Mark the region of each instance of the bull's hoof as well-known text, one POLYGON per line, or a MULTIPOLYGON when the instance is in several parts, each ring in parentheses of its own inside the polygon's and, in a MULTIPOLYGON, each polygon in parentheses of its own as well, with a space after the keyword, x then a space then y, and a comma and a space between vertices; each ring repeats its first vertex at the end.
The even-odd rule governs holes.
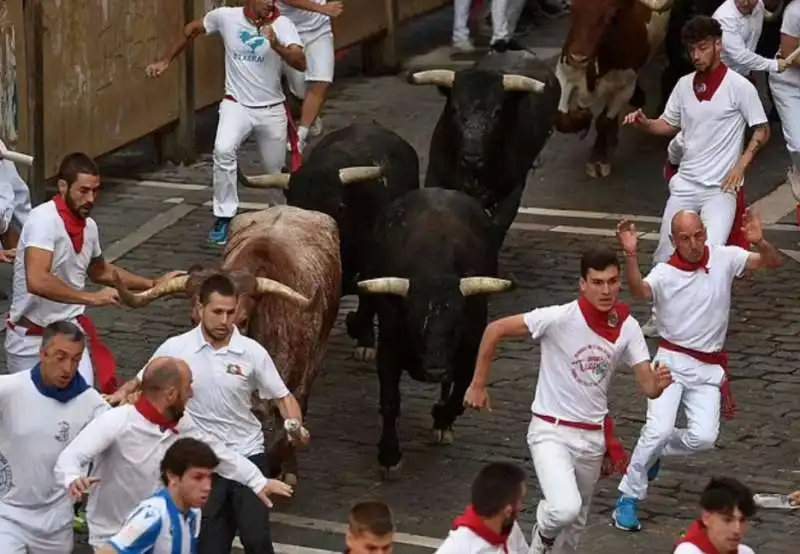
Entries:
POLYGON ((380 466, 380 475, 382 480, 391 480, 396 478, 399 474, 403 464, 402 458, 398 463, 392 466, 380 466))
POLYGON ((433 435, 435 443, 441 445, 448 445, 454 443, 454 434, 452 429, 433 429, 433 435))
POLYGON ((601 162, 593 162, 591 161, 586 163, 585 170, 586 174, 591 178, 604 178, 608 177, 611 173, 611 168, 610 164, 601 162))
POLYGON ((370 362, 375 360, 376 354, 376 349, 371 347, 356 347, 353 355, 354 359, 360 362, 370 362))

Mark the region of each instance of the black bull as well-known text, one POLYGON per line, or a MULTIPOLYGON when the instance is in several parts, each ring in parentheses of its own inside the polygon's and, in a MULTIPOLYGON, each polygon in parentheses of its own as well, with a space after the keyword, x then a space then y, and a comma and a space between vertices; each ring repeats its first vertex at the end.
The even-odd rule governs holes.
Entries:
POLYGON ((429 151, 429 162, 425 182, 425 188, 438 187, 459 190, 475 198, 491 216, 495 227, 500 233, 499 244, 516 216, 528 174, 553 131, 561 90, 557 78, 547 65, 530 53, 524 51, 487 55, 470 68, 458 71, 442 70, 422 71, 409 75, 409 81, 414 84, 436 85, 447 100, 433 133, 429 151))
MULTIPOLYGON (((409 191, 419 189, 419 161, 415 149, 397 134, 375 122, 353 124, 327 134, 313 149, 301 168, 293 174, 264 175, 249 178, 249 186, 261 188, 284 188, 288 205, 327 214, 335 220, 339 231, 342 267, 342 295, 358 294, 356 283, 362 276, 367 259, 368 240, 376 219, 390 202, 409 191)), ((375 354, 374 318, 375 312, 370 299, 359 293, 358 310, 347 315, 347 328, 349 336, 357 341, 355 357, 363 362, 371 359, 375 354)))
POLYGON ((463 398, 473 375, 478 349, 487 321, 487 294, 510 290, 513 282, 495 278, 497 270, 497 252, 491 237, 492 225, 479 204, 472 198, 460 192, 438 188, 427 188, 408 193, 390 205, 376 224, 369 275, 373 278, 358 283, 362 292, 375 294, 379 325, 377 364, 380 389, 380 411, 383 421, 378 457, 383 475, 387 476, 399 467, 402 460, 397 431, 401 402, 399 384, 404 369, 417 381, 441 383, 441 399, 432 409, 434 432, 439 443, 452 442, 452 424, 463 411, 463 398))

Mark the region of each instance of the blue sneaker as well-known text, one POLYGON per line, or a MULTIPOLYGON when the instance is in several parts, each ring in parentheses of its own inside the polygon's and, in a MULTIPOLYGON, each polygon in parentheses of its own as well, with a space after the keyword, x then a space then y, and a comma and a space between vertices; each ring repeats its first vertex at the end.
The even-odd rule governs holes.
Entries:
POLYGON ((660 461, 660 457, 649 469, 647 473, 648 482, 654 481, 657 477, 659 473, 660 469, 660 465, 661 459, 660 461))
POLYGON ((232 218, 217 218, 214 226, 208 236, 208 243, 217 246, 225 246, 228 239, 229 225, 232 218))
POLYGON ((635 532, 641 530, 641 524, 637 514, 638 504, 638 500, 632 497, 620 496, 617 502, 616 507, 612 514, 612 519, 616 528, 624 531, 635 532))

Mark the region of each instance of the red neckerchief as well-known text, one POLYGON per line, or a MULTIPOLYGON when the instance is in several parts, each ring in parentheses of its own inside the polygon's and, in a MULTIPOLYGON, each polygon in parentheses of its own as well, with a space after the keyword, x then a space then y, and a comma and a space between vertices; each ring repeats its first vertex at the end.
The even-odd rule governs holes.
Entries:
POLYGON ((271 13, 267 16, 263 17, 259 17, 253 12, 247 8, 243 8, 245 18, 259 30, 263 27, 272 23, 279 17, 280 13, 277 5, 274 5, 271 13))
POLYGON ((718 67, 712 70, 706 75, 696 72, 693 77, 693 89, 698 101, 710 101, 715 93, 718 89, 729 69, 721 62, 718 67))
POLYGON ((454 520, 453 529, 457 529, 461 527, 465 527, 469 529, 481 538, 494 547, 502 546, 504 552, 508 553, 507 543, 510 533, 504 534, 497 533, 489 528, 480 516, 475 511, 472 505, 469 505, 463 514, 454 520))
POLYGON ((162 432, 168 430, 169 430, 176 434, 179 432, 176 430, 177 422, 171 421, 162 414, 153 406, 151 402, 142 395, 136 402, 135 407, 140 414, 146 419, 152 423, 159 426, 162 432))
MULTIPOLYGON (((705 554, 726 554, 720 552, 711 542, 701 521, 697 520, 692 524, 684 536, 675 543, 675 547, 683 543, 691 543, 705 554)), ((734 551, 728 554, 736 554, 734 551)))
POLYGON ((700 270, 702 270, 707 273, 709 272, 708 262, 709 263, 710 252, 708 246, 704 246, 704 252, 701 258, 698 262, 692 263, 685 260, 680 256, 677 250, 675 250, 669 259, 668 264, 682 271, 693 272, 700 270))
POLYGON ((58 214, 62 220, 66 231, 77 254, 82 251, 84 239, 84 232, 86 225, 86 219, 77 215, 68 207, 64 198, 60 195, 56 195, 53 199, 58 214))
POLYGON ((622 325, 630 314, 630 309, 627 305, 618 303, 607 312, 599 310, 590 303, 585 297, 581 296, 578 300, 578 304, 581 312, 587 324, 593 332, 610 342, 615 343, 620 335, 622 325))

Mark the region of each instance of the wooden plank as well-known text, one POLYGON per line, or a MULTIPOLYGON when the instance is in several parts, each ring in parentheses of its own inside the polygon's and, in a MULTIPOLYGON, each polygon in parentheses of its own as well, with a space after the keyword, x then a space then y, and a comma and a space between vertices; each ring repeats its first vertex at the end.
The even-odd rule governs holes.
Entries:
POLYGON ((398 21, 402 23, 443 7, 452 4, 454 0, 400 0, 398 8, 398 21))
POLYGON ((398 27, 398 4, 400 0, 384 0, 386 28, 377 36, 364 41, 362 48, 362 71, 368 75, 377 75, 396 72, 400 65, 397 31, 398 27))
MULTIPOLYGON (((195 139, 196 135, 195 102, 195 61, 193 47, 191 41, 179 61, 179 83, 178 87, 179 97, 178 107, 179 111, 179 118, 176 141, 178 150, 177 155, 180 161, 185 164, 192 163, 196 157, 195 139)), ((194 0, 183 0, 183 18, 186 25, 194 19, 194 0)))
POLYGON ((30 154, 34 156, 34 162, 29 175, 28 185, 30 192, 32 205, 35 206, 45 201, 45 185, 46 173, 45 142, 43 56, 43 12, 41 0, 26 0, 23 8, 27 81, 27 108, 29 113, 28 122, 28 135, 31 139, 31 149, 30 154))

